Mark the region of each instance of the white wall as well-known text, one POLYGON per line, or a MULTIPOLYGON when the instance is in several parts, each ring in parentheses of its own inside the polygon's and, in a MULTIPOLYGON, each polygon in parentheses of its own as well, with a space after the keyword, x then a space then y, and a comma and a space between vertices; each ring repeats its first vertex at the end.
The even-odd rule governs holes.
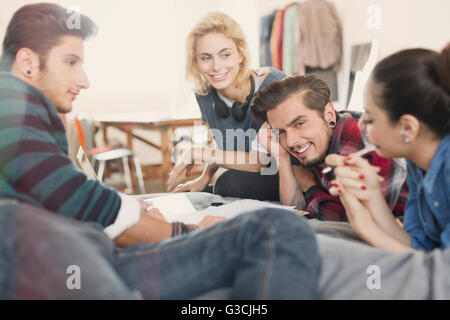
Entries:
MULTIPOLYGON (((66 6, 76 5, 99 25, 100 30, 98 35, 86 43, 86 68, 91 84, 90 89, 82 93, 76 101, 75 112, 87 112, 97 114, 112 112, 159 110, 198 109, 190 86, 185 79, 184 69, 185 59, 185 40, 189 31, 203 15, 212 10, 219 10, 229 14, 240 22, 250 21, 256 27, 246 28, 245 33, 252 47, 257 48, 258 38, 256 26, 257 16, 254 10, 256 0, 244 1, 232 0, 228 1, 218 0, 130 0, 107 1, 98 0, 72 0, 68 1, 52 1, 66 6)), ((13 13, 24 4, 40 1, 33 0, 3 0, 0 9, 0 38, 3 39, 6 26, 13 13)))
MULTIPOLYGON (((286 0, 117 0, 113 1, 95 0, 75 0, 65 1, 59 0, 54 2, 67 6, 76 5, 99 25, 100 30, 98 36, 86 43, 86 68, 92 87, 80 95, 75 104, 74 112, 96 114, 156 110, 189 110, 199 112, 189 83, 185 80, 184 67, 184 47, 187 34, 202 16, 211 11, 222 11, 232 16, 241 24, 248 41, 253 66, 259 66, 259 19, 264 15, 293 1, 286 0)), ((343 68, 339 75, 340 89, 340 105, 345 102, 349 59, 349 49, 351 44, 366 42, 376 38, 380 40, 380 53, 381 57, 407 47, 421 46, 438 50, 450 39, 450 0, 333 0, 343 23, 344 53, 343 68), (381 30, 368 30, 366 26, 368 5, 377 4, 381 10, 381 30)), ((40 1, 33 0, 1 0, 0 11, 0 39, 3 39, 6 27, 13 13, 24 4, 40 1)), ((144 157, 143 163, 160 161, 159 157, 144 157)))

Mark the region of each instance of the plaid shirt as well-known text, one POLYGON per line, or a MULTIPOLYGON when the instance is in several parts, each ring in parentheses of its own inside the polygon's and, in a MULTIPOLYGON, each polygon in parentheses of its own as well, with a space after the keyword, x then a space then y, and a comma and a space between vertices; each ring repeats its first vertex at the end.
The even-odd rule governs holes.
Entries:
MULTIPOLYGON (((403 159, 390 159, 379 157, 376 152, 372 152, 363 156, 373 165, 381 168, 379 175, 385 179, 381 184, 381 188, 386 200, 395 216, 403 216, 408 193, 408 188, 406 182, 406 161, 403 159)), ((306 207, 306 211, 310 212, 308 218, 316 218, 320 220, 346 221, 348 220, 343 206, 338 197, 330 195, 328 191, 331 186, 331 181, 335 178, 334 175, 323 175, 320 167, 313 167, 313 171, 316 177, 317 184, 309 189, 305 193, 306 207)), ((357 112, 342 111, 337 114, 337 122, 327 154, 331 154, 336 153, 345 156, 364 148, 365 146, 364 139, 358 126, 358 120, 362 114, 357 112)))

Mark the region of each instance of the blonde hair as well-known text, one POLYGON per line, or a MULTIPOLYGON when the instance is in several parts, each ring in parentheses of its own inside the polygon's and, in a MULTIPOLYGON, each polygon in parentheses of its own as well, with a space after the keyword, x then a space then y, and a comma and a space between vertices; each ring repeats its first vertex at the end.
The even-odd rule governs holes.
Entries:
POLYGON ((249 60, 248 47, 242 30, 239 24, 233 19, 224 13, 218 12, 212 12, 208 14, 192 29, 187 38, 186 45, 186 78, 194 83, 194 89, 197 94, 206 95, 212 87, 201 75, 197 67, 196 60, 196 45, 199 38, 211 33, 219 33, 223 34, 230 39, 234 41, 238 51, 241 53, 243 58, 239 72, 236 79, 236 85, 241 86, 250 76, 249 60))

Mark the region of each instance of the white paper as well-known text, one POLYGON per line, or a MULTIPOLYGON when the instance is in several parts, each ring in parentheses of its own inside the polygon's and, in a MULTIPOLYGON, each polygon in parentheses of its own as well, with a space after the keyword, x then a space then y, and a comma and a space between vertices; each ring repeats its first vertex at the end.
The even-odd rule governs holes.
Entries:
POLYGON ((196 212, 188 212, 176 215, 171 216, 169 222, 175 221, 179 221, 188 224, 197 224, 206 216, 222 216, 230 219, 239 215, 260 209, 267 208, 278 208, 291 211, 299 214, 299 212, 292 207, 275 204, 269 202, 247 199, 244 200, 238 200, 231 203, 222 205, 218 207, 212 206, 200 211, 196 212))
POLYGON ((171 222, 176 221, 183 221, 178 218, 182 216, 195 213, 196 211, 191 202, 184 193, 176 193, 174 194, 146 199, 145 201, 150 205, 154 207, 158 208, 165 217, 167 221, 171 222))
POLYGON ((88 157, 81 146, 80 146, 77 153, 76 158, 77 161, 79 166, 83 171, 89 179, 98 180, 98 179, 97 175, 88 158, 88 157))

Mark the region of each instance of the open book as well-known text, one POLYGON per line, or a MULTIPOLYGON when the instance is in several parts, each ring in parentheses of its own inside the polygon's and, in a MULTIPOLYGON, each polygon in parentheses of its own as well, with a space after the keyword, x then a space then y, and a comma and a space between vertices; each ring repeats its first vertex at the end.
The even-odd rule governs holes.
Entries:
POLYGON ((296 210, 292 207, 262 201, 247 199, 235 201, 218 207, 212 206, 197 212, 185 194, 179 193, 181 194, 173 194, 149 199, 145 200, 153 206, 158 208, 169 222, 179 221, 188 224, 198 224, 204 217, 209 215, 216 216, 222 216, 229 219, 239 215, 260 209, 269 208, 277 208, 287 210, 302 215, 308 214, 308 212, 296 210))

